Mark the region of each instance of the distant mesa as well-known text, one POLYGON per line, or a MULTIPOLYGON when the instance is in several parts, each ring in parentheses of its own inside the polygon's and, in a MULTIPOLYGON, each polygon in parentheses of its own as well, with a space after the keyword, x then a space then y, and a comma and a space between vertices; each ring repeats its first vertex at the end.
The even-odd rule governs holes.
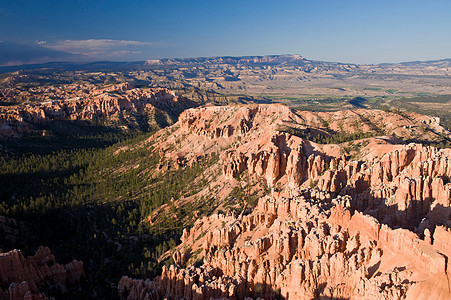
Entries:
POLYGON ((153 59, 155 60, 147 60, 146 59, 145 64, 152 65, 157 65, 162 64, 162 61, 158 59, 153 59))

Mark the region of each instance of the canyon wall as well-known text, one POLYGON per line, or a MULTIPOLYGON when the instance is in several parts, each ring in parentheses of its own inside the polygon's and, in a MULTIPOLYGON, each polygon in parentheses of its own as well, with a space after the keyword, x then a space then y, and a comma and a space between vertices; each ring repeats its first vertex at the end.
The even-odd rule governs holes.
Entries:
POLYGON ((43 99, 46 101, 23 104, 12 106, 0 107, 0 132, 3 137, 18 137, 35 129, 36 125, 48 123, 54 120, 81 120, 118 122, 122 119, 129 119, 131 114, 143 114, 157 122, 162 122, 166 125, 173 124, 181 112, 198 104, 185 98, 176 96, 174 92, 163 88, 145 89, 135 88, 132 84, 124 83, 101 89, 87 89, 81 86, 68 93, 61 92, 55 95, 54 99, 43 99))
MULTIPOLYGON (((263 181, 271 190, 271 194, 260 199, 251 213, 214 214, 197 220, 192 228, 184 231, 181 242, 173 254, 175 265, 163 268, 161 276, 145 281, 123 277, 119 284, 119 294, 122 299, 157 299, 163 297, 170 299, 244 299, 248 297, 270 299, 451 299, 448 279, 448 266, 451 219, 451 151, 412 143, 408 144, 396 143, 385 137, 368 138, 339 145, 314 143, 280 130, 282 125, 312 126, 317 123, 317 114, 294 112, 285 107, 261 105, 229 108, 215 107, 188 110, 181 114, 177 128, 158 145, 163 149, 170 149, 171 141, 178 141, 177 154, 186 157, 196 157, 190 153, 218 152, 220 156, 219 164, 223 180, 239 185, 244 175, 263 181), (341 151, 346 147, 355 147, 354 155, 341 151)), ((394 131, 405 125, 391 124, 394 131)), ((165 151, 166 158, 172 158, 171 154, 165 151)))
POLYGON ((184 232, 181 245, 174 259, 180 264, 185 262, 179 258, 199 255, 196 259, 203 259, 203 266, 190 265, 185 270, 179 266, 164 267, 161 276, 145 282, 124 277, 119 284, 119 293, 123 299, 157 299, 164 296, 170 299, 243 299, 247 297, 270 299, 319 299, 323 297, 337 299, 417 299, 428 294, 435 299, 448 299, 451 295, 448 290, 447 275, 449 231, 441 229, 435 234, 433 242, 429 239, 423 240, 407 229, 393 229, 381 224, 373 217, 358 212, 350 213, 351 196, 339 196, 331 201, 311 197, 307 191, 296 190, 297 196, 286 197, 268 196, 261 198, 254 212, 245 216, 237 216, 217 214, 198 220, 192 229, 184 232), (184 249, 203 249, 200 253, 183 253, 184 249), (435 287, 433 291, 428 291, 431 284, 435 287))
MULTIPOLYGON (((451 149, 440 150, 419 144, 392 144, 381 138, 371 138, 342 145, 326 144, 317 144, 279 130, 282 125, 290 123, 305 126, 312 126, 318 122, 319 115, 308 112, 293 112, 288 107, 273 105, 261 105, 257 106, 227 107, 214 107, 186 110, 180 117, 180 126, 176 133, 179 139, 196 141, 195 151, 200 152, 207 148, 219 151, 223 178, 233 181, 245 173, 265 182, 269 187, 298 186, 314 188, 319 191, 333 195, 352 195, 351 208, 373 216, 381 222, 393 228, 397 226, 423 232, 426 227, 430 230, 437 225, 445 225, 450 221, 451 189, 451 149), (354 157, 343 153, 344 147, 353 147, 357 149, 354 157)), ((192 144, 185 148, 182 140, 178 153, 184 153, 188 156, 193 150, 192 144)), ((370 118, 371 113, 361 110, 355 115, 365 115, 370 118)), ((384 112, 380 111, 380 116, 371 116, 378 120, 385 117, 384 112)), ((394 132, 404 125, 391 124, 394 132)), ((420 118, 420 122, 429 122, 420 118)))
POLYGON ((54 290, 64 293, 67 291, 68 287, 76 285, 84 275, 83 263, 75 260, 65 265, 58 264, 48 247, 40 247, 37 251, 35 255, 25 258, 20 250, 13 250, 6 253, 0 253, 0 299, 48 299, 46 294, 43 290, 49 291, 54 290))

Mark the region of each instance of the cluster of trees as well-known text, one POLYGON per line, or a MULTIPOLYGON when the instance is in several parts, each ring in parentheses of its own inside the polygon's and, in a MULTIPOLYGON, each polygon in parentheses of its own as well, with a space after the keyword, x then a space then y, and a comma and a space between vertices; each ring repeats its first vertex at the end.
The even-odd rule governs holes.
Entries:
POLYGON ((64 263, 76 259, 84 261, 87 278, 82 292, 91 295, 95 292, 116 299, 117 291, 110 285, 119 281, 121 275, 132 275, 136 277, 153 277, 160 271, 162 265, 158 260, 163 253, 178 243, 184 226, 190 225, 194 209, 199 209, 203 203, 181 207, 174 205, 174 199, 190 195, 208 181, 201 175, 205 168, 217 161, 218 157, 203 160, 194 166, 170 170, 155 177, 155 171, 162 160, 152 147, 142 143, 149 135, 141 133, 118 138, 115 144, 74 148, 59 147, 64 142, 58 141, 43 148, 37 147, 35 152, 28 152, 34 148, 25 141, 21 149, 19 144, 15 145, 15 154, 10 153, 0 157, 0 214, 13 218, 26 225, 26 230, 21 230, 21 238, 11 247, 20 248, 27 254, 32 254, 39 245, 49 246, 55 254, 58 260, 64 263), (152 224, 146 221, 148 216, 162 207, 167 207, 152 224))
POLYGON ((374 132, 364 132, 360 131, 355 133, 348 133, 344 132, 340 133, 326 133, 322 131, 310 129, 311 128, 304 129, 300 129, 286 126, 279 129, 281 132, 285 132, 290 134, 316 143, 323 144, 338 144, 351 141, 367 138, 374 136, 378 133, 374 132))

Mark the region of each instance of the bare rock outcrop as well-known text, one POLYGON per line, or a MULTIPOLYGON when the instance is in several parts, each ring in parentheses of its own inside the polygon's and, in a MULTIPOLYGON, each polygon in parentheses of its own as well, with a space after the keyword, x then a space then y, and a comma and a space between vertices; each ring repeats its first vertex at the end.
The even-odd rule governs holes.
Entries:
MULTIPOLYGON (((374 218, 359 212, 353 212, 345 205, 350 203, 350 196, 339 197, 330 201, 306 197, 307 193, 301 191, 297 197, 285 198, 263 197, 252 214, 244 216, 226 216, 217 214, 199 220, 189 232, 185 230, 182 247, 194 246, 191 242, 200 239, 204 265, 200 267, 189 266, 186 270, 174 265, 163 269, 163 274, 152 281, 133 281, 124 276, 119 286, 119 293, 123 299, 145 299, 141 295, 150 299, 165 297, 172 299, 243 299, 248 296, 269 299, 280 297, 287 299, 349 298, 370 299, 412 299, 434 281, 444 281, 442 286, 446 287, 449 230, 437 228, 433 244, 420 238, 414 233, 406 229, 393 229, 381 224, 374 218), (202 237, 202 232, 208 233, 202 237)), ((436 292, 440 299, 447 299, 451 296, 447 288, 436 292)))
MULTIPOLYGON (((184 230, 180 245, 174 255, 177 265, 164 269, 162 275, 146 283, 125 278, 119 288, 119 295, 124 299, 141 299, 138 294, 175 299, 243 299, 247 297, 270 299, 415 299, 429 294, 436 299, 451 299, 448 278, 451 196, 451 152, 417 144, 392 144, 381 138, 373 138, 337 145, 315 143, 280 129, 286 124, 304 125, 321 123, 320 115, 296 113, 282 106, 269 105, 191 109, 183 112, 173 132, 167 131, 156 136, 160 149, 170 149, 172 145, 177 145, 177 155, 183 153, 184 158, 198 157, 199 153, 220 153, 220 165, 223 182, 238 184, 245 178, 263 181, 272 191, 270 195, 260 198, 256 207, 249 213, 214 214, 197 220, 192 228, 184 230), (344 149, 359 146, 352 158, 344 149), (190 255, 182 255, 183 249, 191 249, 190 255)), ((345 113, 377 118, 364 110, 345 113)), ((160 150, 168 160, 175 156, 168 151, 160 150)), ((393 131, 404 130, 391 123, 393 131)))
POLYGON ((43 286, 55 288, 64 293, 67 291, 68 284, 73 285, 80 282, 81 278, 84 277, 83 263, 75 260, 66 265, 57 264, 55 258, 47 247, 40 247, 34 256, 25 258, 22 254, 20 250, 13 250, 6 253, 0 253, 0 293, 3 299, 47 299, 47 296, 39 292, 43 286))
MULTIPOLYGON (((353 159, 342 153, 343 149, 354 144, 338 145, 322 145, 311 142, 289 133, 281 131, 287 123, 291 126, 319 126, 322 120, 327 119, 334 123, 343 115, 338 114, 295 112, 283 106, 273 105, 255 105, 232 107, 209 107, 187 110, 180 115, 179 128, 174 135, 177 139, 196 140, 196 144, 179 144, 179 152, 185 153, 210 151, 219 152, 223 176, 230 180, 240 177, 244 172, 266 182, 269 187, 281 185, 310 187, 334 195, 352 195, 352 209, 364 212, 393 227, 398 226, 414 230, 426 217, 428 226, 443 225, 450 219, 451 189, 451 154, 447 148, 440 151, 433 147, 423 146, 419 144, 393 145, 378 139, 369 140, 359 150, 360 155, 353 159)), ((388 113, 361 110, 342 113, 347 117, 379 120, 388 113)), ((405 120, 398 119, 390 128, 395 132, 402 129, 405 120)), ((367 123, 363 123, 366 129, 371 130, 367 123)))
POLYGON ((177 96, 174 92, 164 88, 144 89, 136 88, 127 82, 110 87, 100 88, 78 86, 71 89, 67 87, 68 93, 64 89, 52 99, 42 99, 42 102, 28 103, 15 106, 0 107, 0 132, 3 137, 14 136, 18 137, 24 133, 32 131, 36 125, 50 122, 54 120, 98 120, 102 119, 113 122, 118 122, 122 118, 127 118, 127 114, 144 114, 158 122, 168 124, 174 123, 178 115, 187 108, 196 107, 196 103, 186 98, 177 96))

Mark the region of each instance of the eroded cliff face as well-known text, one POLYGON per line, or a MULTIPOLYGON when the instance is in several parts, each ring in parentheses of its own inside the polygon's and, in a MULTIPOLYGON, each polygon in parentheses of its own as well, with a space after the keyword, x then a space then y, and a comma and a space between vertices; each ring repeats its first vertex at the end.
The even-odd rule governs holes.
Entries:
POLYGON ((43 124, 56 120, 90 120, 95 121, 100 120, 113 123, 120 123, 121 118, 133 122, 137 121, 129 115, 137 114, 145 116, 150 119, 149 123, 155 123, 160 126, 165 126, 173 124, 181 112, 198 104, 185 98, 176 96, 174 92, 163 88, 146 89, 136 88, 127 82, 104 88, 97 88, 90 86, 78 86, 71 89, 59 91, 51 98, 46 98, 39 102, 23 104, 15 106, 0 107, 0 132, 3 137, 13 136, 18 137, 25 133, 30 132, 36 129, 36 125, 43 124))
MULTIPOLYGON (((321 125, 325 119, 331 127, 338 117, 365 120, 361 125, 365 130, 379 132, 374 128, 394 118, 389 113, 362 110, 336 115, 293 111, 283 106, 271 105, 229 107, 210 107, 188 110, 181 114, 179 122, 172 128, 161 132, 152 138, 165 159, 179 162, 191 162, 202 155, 220 153, 221 180, 240 185, 243 175, 262 181, 272 190, 271 195, 261 198, 251 213, 216 214, 199 219, 190 230, 184 232, 181 244, 173 254, 176 265, 163 269, 162 275, 152 280, 143 281, 123 277, 119 284, 119 294, 122 299, 158 299, 162 297, 173 299, 243 299, 247 297, 271 299, 320 299, 324 297, 339 299, 449 299, 448 266, 450 230, 451 182, 451 149, 439 150, 417 144, 400 144, 386 135, 338 144, 317 144, 280 130, 288 124, 298 129, 315 127, 316 131, 327 130, 321 125), (354 148, 352 156, 344 150, 354 148)), ((421 133, 419 126, 428 126, 444 134, 450 135, 426 116, 416 118, 420 125, 408 124, 413 118, 390 123, 384 134, 395 135, 405 131, 414 136, 421 133)), ((358 126, 347 126, 347 133, 359 132, 358 126)))
POLYGON ((178 266, 164 267, 161 276, 145 282, 123 277, 119 284, 119 293, 122 299, 158 299, 166 295, 171 299, 243 299, 247 297, 261 297, 265 299, 319 299, 323 297, 338 299, 419 299, 423 298, 448 299, 451 295, 448 290, 447 257, 444 251, 449 233, 440 226, 432 241, 419 239, 417 235, 406 229, 393 229, 379 223, 375 218, 356 211, 352 213, 349 207, 351 196, 339 196, 331 201, 315 198, 307 191, 292 190, 292 195, 288 197, 268 196, 261 199, 252 214, 236 216, 217 214, 198 220, 192 230, 184 232, 181 245, 173 256, 178 266), (179 267, 191 257, 195 261, 204 261, 202 266, 191 265, 185 269, 179 267))
MULTIPOLYGON (((179 122, 171 129, 162 132, 155 138, 161 154, 166 160, 191 162, 204 154, 219 153, 222 178, 236 184, 244 174, 264 182, 269 187, 310 187, 330 198, 337 195, 351 195, 351 208, 373 216, 393 228, 397 226, 414 230, 421 235, 425 228, 431 230, 437 225, 446 225, 450 218, 451 174, 451 149, 438 150, 434 148, 412 143, 407 145, 394 142, 385 136, 368 138, 339 144, 318 144, 279 130, 287 124, 299 128, 303 127, 321 129, 322 120, 331 120, 328 124, 341 123, 339 117, 347 118, 364 116, 362 126, 366 130, 378 133, 377 124, 385 124, 388 119, 397 122, 390 124, 389 135, 406 129, 403 122, 413 122, 409 119, 401 121, 386 112, 361 110, 357 112, 335 113, 317 113, 293 111, 282 105, 253 105, 255 106, 210 107, 187 110, 181 114, 179 122), (355 148, 353 156, 345 152, 346 148, 355 148), (369 120, 374 120, 374 124, 369 124, 369 120)), ((425 116, 415 118, 420 125, 430 124, 435 128, 436 124, 425 116)), ((346 133, 355 133, 363 128, 348 127, 346 133)), ((441 128, 435 130, 451 135, 441 128)), ((409 134, 418 134, 409 128, 409 134)), ((353 123, 357 119, 352 119, 347 123, 353 123)))
POLYGON ((44 290, 48 292, 54 290, 64 293, 67 291, 68 287, 76 285, 84 275, 83 263, 75 260, 65 265, 56 263, 55 258, 47 247, 40 247, 34 256, 25 258, 20 250, 13 250, 6 253, 0 253, 0 299, 48 299, 48 293, 44 293, 44 290))

